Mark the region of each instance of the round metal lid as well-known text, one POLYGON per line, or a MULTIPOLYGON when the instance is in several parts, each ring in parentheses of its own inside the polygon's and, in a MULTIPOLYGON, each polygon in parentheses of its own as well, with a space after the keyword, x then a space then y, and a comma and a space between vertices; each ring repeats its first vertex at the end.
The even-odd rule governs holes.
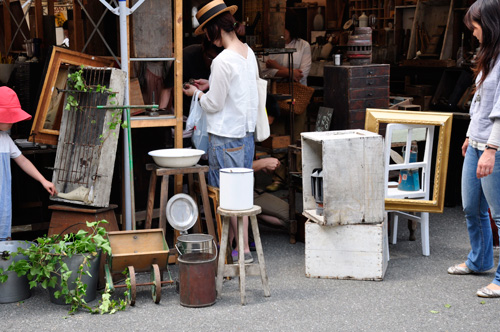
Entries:
POLYGON ((175 194, 168 202, 166 209, 166 217, 170 225, 175 229, 179 231, 186 231, 192 227, 196 222, 198 215, 198 208, 193 198, 186 194, 175 194))

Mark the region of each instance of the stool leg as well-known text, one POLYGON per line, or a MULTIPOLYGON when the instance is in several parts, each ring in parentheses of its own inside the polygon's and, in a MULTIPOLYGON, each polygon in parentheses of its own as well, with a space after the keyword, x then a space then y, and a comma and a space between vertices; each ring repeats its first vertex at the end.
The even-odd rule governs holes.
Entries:
POLYGON ((217 241, 217 237, 215 233, 214 225, 212 217, 212 213, 210 207, 210 203, 208 197, 208 192, 206 183, 205 178, 205 173, 203 172, 199 172, 198 174, 200 186, 200 189, 204 210, 208 233, 213 237, 214 241, 217 241))
POLYGON ((239 276, 239 282, 240 290, 241 304, 245 306, 245 280, 246 275, 245 271, 244 244, 244 236, 243 217, 239 216, 237 217, 238 249, 238 254, 239 276))
POLYGON ((151 170, 150 180, 148 194, 147 210, 145 226, 146 229, 151 229, 152 223, 152 219, 154 207, 155 192, 156 188, 156 183, 157 179, 156 170, 151 170))
POLYGON ((168 191, 169 175, 163 175, 162 178, 161 186, 160 199, 160 209, 159 224, 159 228, 163 229, 165 235, 167 234, 166 225, 166 207, 168 199, 168 191))
POLYGON ((218 298, 221 298, 222 283, 223 281, 225 266, 225 261, 229 231, 230 217, 223 217, 222 224, 222 240, 220 246, 219 258, 218 263, 218 267, 216 283, 216 290, 218 298))
POLYGON ((253 232, 256 249, 258 256, 258 262, 260 269, 261 278, 264 290, 264 295, 269 298, 270 294, 270 291, 268 282, 268 278, 266 270, 265 263, 260 234, 258 227, 257 217, 254 215, 250 217, 252 230, 253 232))
MULTIPOLYGON (((193 174, 189 174, 187 175, 188 179, 188 192, 195 202, 197 207, 199 207, 199 204, 197 196, 194 189, 194 183, 193 174)), ((193 228, 198 233, 202 233, 201 219, 201 215, 199 211, 197 218, 197 220, 193 228)))

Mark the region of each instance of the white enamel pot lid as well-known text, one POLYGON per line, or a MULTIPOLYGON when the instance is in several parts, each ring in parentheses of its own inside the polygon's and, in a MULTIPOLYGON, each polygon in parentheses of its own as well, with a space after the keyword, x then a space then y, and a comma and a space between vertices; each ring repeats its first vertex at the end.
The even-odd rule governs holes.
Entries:
POLYGON ((166 209, 166 216, 169 223, 173 228, 179 231, 186 231, 192 227, 193 227, 197 220, 198 216, 198 208, 195 202, 192 197, 186 194, 181 193, 175 195, 168 201, 166 209))
POLYGON ((223 168, 219 170, 222 173, 233 173, 240 174, 249 173, 253 173, 253 169, 245 168, 241 168, 237 167, 235 168, 223 168))

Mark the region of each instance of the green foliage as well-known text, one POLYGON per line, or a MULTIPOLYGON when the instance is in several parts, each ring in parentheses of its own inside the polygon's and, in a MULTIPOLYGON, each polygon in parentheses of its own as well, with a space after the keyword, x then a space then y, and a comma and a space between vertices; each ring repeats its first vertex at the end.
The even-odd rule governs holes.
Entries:
MULTIPOLYGON (((99 84, 95 86, 88 85, 83 77, 83 72, 84 66, 82 65, 78 70, 68 75, 68 84, 69 90, 66 99, 66 103, 65 110, 81 110, 77 98, 78 93, 85 92, 90 92, 108 94, 111 100, 109 101, 110 105, 116 105, 116 93, 105 86, 99 84)), ((110 131, 114 130, 123 123, 122 118, 122 109, 116 109, 112 114, 111 121, 107 123, 110 131)), ((90 122, 95 123, 95 119, 90 122)), ((100 141, 105 141, 105 138, 100 141)))
MULTIPOLYGON (((106 287, 99 305, 93 308, 88 305, 84 299, 87 289, 87 285, 81 281, 84 274, 91 276, 89 272, 85 270, 85 266, 90 267, 90 261, 102 252, 111 255, 111 249, 106 229, 99 224, 108 222, 103 220, 94 222, 87 222, 86 224, 90 231, 80 230, 75 234, 67 234, 62 238, 58 235, 50 237, 40 237, 27 249, 20 248, 11 256, 22 255, 28 258, 11 263, 7 270, 16 272, 18 276, 27 276, 31 288, 39 285, 44 288, 55 288, 57 284, 60 289, 53 294, 57 298, 63 296, 66 303, 71 305, 69 313, 72 314, 81 308, 93 313, 114 313, 119 310, 124 310, 127 303, 123 300, 112 300, 110 292, 106 287), (64 260, 77 254, 83 255, 83 261, 78 268, 73 290, 68 287, 68 280, 72 274, 64 260)), ((5 270, 0 269, 0 282, 5 282, 8 277, 5 270)))

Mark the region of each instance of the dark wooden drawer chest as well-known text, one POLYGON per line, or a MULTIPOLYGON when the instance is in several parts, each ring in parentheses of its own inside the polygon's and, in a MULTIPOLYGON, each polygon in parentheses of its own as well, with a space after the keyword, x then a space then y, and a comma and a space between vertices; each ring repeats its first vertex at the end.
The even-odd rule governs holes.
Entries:
POLYGON ((324 66, 324 103, 326 107, 330 107, 334 109, 331 129, 337 130, 348 129, 363 129, 364 127, 366 108, 381 108, 385 109, 389 107, 389 89, 390 65, 386 64, 371 64, 373 65, 355 66, 324 66))

